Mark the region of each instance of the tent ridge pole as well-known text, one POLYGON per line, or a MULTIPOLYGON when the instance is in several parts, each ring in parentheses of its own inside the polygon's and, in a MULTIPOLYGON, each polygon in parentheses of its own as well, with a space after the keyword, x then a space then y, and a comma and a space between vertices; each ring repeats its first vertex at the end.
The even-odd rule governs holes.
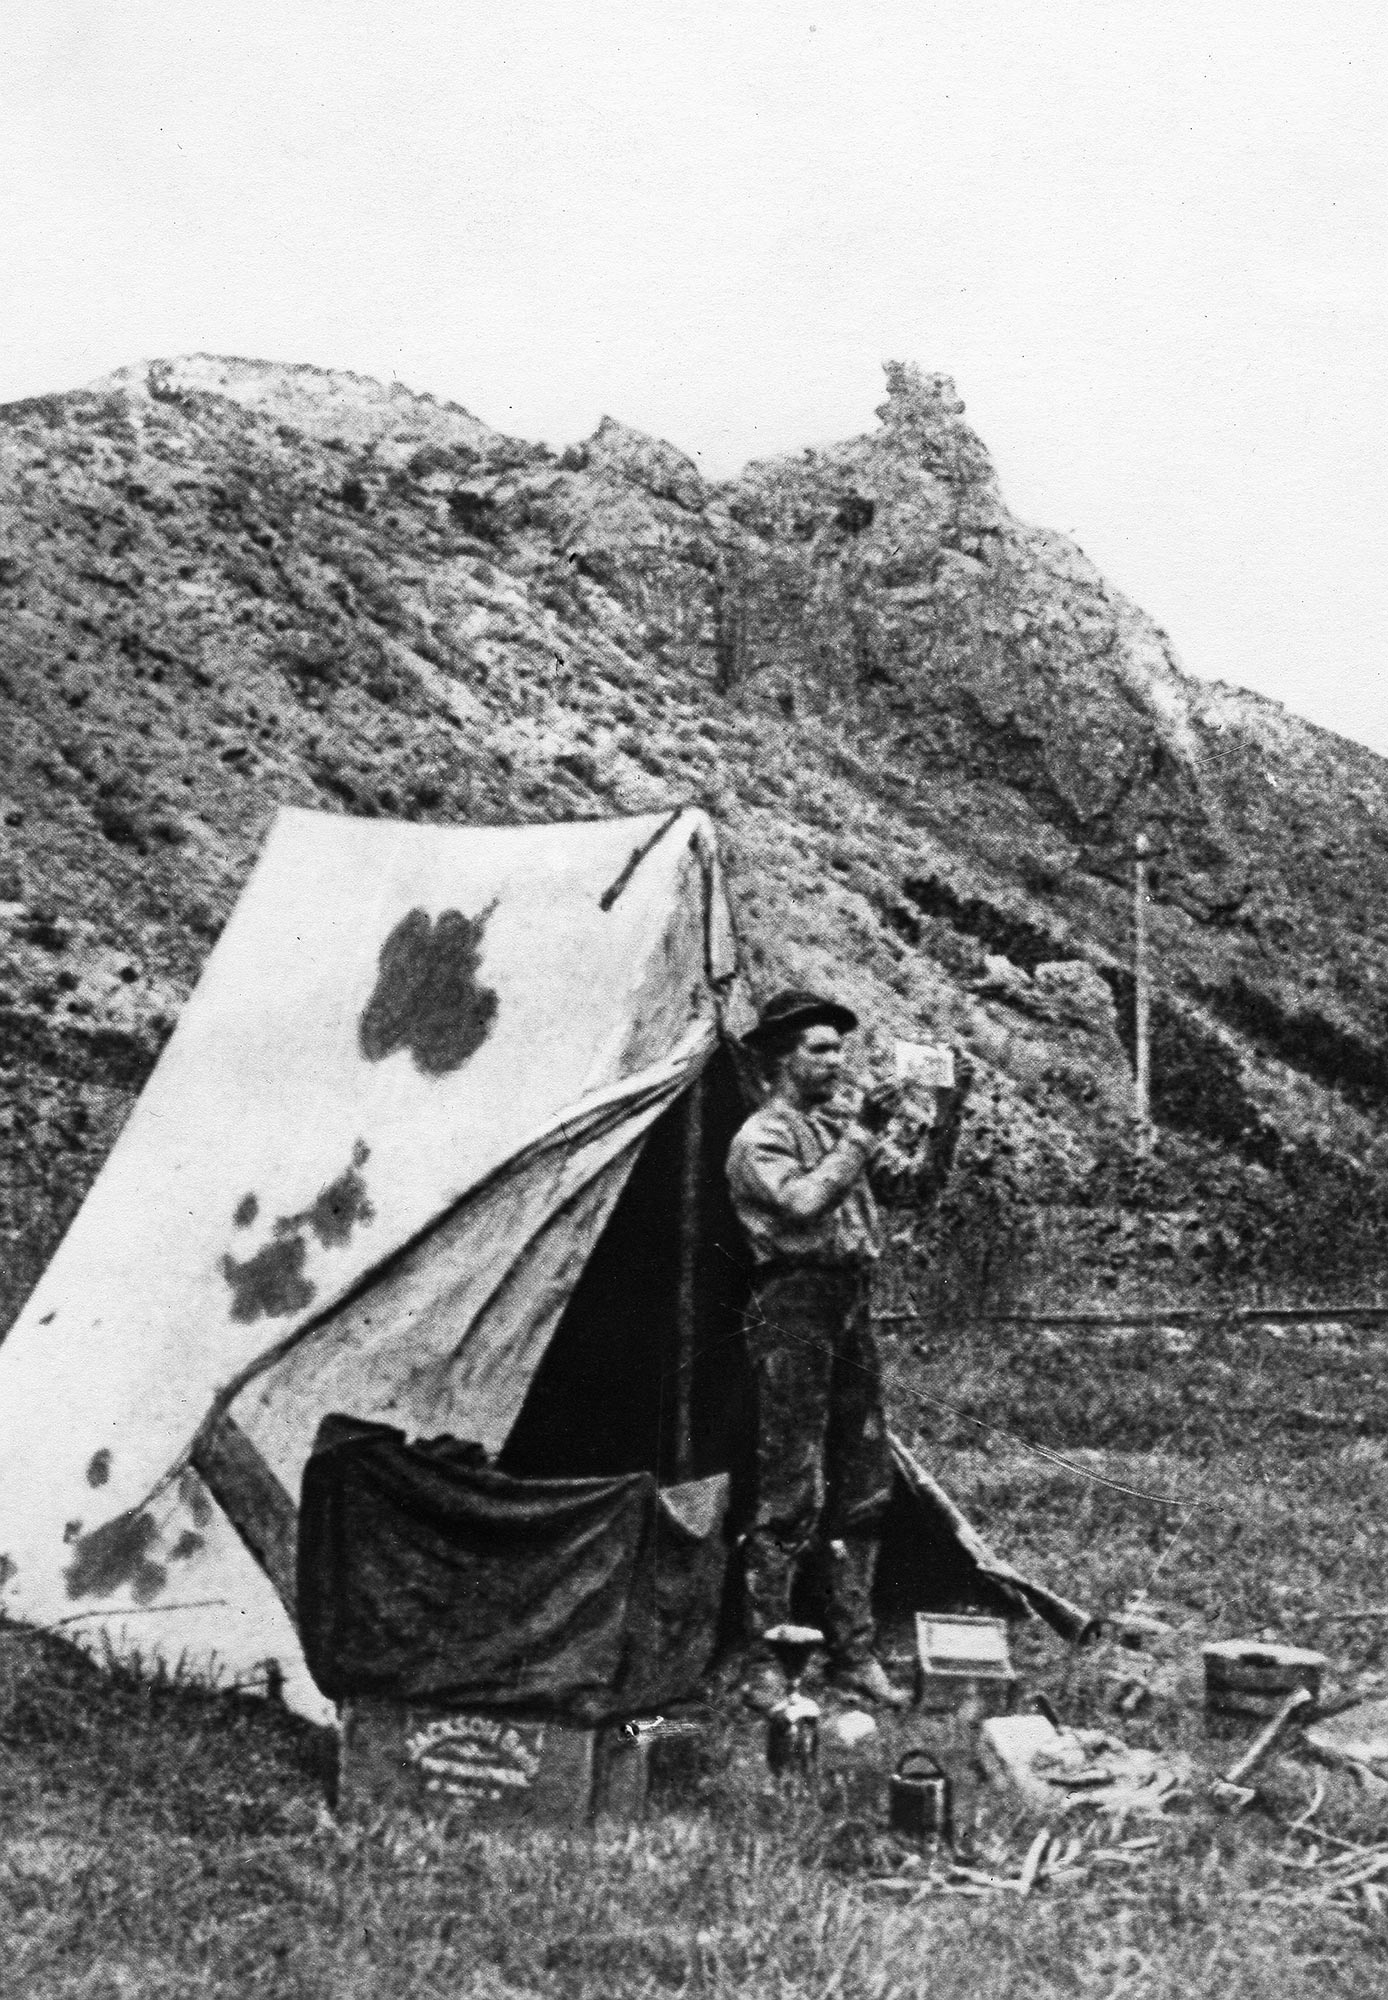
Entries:
POLYGON ((700 1224, 700 1186, 703 1148, 704 1074, 702 1070, 685 1095, 684 1106, 679 1225, 679 1261, 676 1324, 675 1418, 674 1467, 677 1481, 691 1477, 693 1467, 692 1402, 694 1352, 697 1316, 697 1266, 700 1224))

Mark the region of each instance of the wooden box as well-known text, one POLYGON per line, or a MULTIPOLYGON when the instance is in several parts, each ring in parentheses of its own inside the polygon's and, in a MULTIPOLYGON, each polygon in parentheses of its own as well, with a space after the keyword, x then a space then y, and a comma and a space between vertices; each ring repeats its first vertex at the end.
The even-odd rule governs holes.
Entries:
POLYGON ((968 1703, 986 1717, 1007 1714, 1015 1704, 1017 1681, 1010 1657, 1007 1622, 998 1618, 922 1613, 916 1615, 917 1696, 921 1707, 929 1711, 954 1711, 968 1703))
POLYGON ((344 1818, 360 1821, 391 1812, 414 1811, 490 1824, 529 1824, 577 1828, 601 1814, 638 1819, 644 1807, 646 1762, 642 1744, 619 1726, 601 1729, 439 1707, 359 1699, 343 1704, 337 1808, 344 1818))
POLYGON ((1318 1700, 1327 1659, 1323 1653, 1278 1643, 1247 1640, 1213 1642, 1203 1647, 1207 1711, 1216 1714, 1270 1718, 1296 1689, 1305 1688, 1318 1700))

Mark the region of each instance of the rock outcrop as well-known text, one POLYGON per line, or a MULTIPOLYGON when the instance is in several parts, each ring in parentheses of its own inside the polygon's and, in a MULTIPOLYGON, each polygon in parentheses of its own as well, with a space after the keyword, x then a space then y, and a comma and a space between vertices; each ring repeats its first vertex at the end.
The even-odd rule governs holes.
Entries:
POLYGON ((834 984, 874 1023, 873 1036, 938 1031, 970 1049, 980 1073, 951 1189, 931 1216, 901 1222, 941 1303, 1122 1294, 1151 1287, 1350 1293, 1382 1281, 1388 1168, 1388 1060, 1383 1053, 1388 940, 1388 765, 1252 696, 1183 676, 1165 636, 1062 538, 1014 520, 949 378, 895 366, 871 436, 754 467, 713 488, 681 452, 611 420, 562 455, 499 434, 457 406, 339 373, 195 356, 0 410, 0 696, 6 715, 0 866, 0 1061, 5 1079, 0 1318, 16 1307, 107 1150, 245 877, 276 804, 466 822, 586 816, 697 798, 719 817, 754 973, 834 984), (1139 827, 1154 837, 1156 1161, 1135 1166, 1128 1143, 1132 1019, 1130 855, 1139 827))

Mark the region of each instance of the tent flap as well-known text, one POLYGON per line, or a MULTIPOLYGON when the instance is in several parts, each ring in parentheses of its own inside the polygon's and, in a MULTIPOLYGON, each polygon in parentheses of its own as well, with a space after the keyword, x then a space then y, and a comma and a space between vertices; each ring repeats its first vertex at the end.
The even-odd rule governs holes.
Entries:
POLYGON ((938 1482, 923 1468, 898 1437, 890 1437, 897 1491, 886 1528, 880 1575, 880 1590, 895 1609, 983 1608, 1016 1618, 1036 1613, 1064 1639, 1079 1645, 1097 1628, 1094 1616, 1023 1574, 997 1556, 938 1482))

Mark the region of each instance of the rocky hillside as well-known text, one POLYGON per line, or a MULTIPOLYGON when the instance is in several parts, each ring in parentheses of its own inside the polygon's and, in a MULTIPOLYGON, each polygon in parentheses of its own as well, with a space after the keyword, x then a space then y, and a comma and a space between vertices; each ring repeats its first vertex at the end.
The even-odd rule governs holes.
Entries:
POLYGON ((343 374, 195 356, 0 410, 0 701, 5 709, 0 981, 2 1324, 8 1323, 104 1156, 234 900, 277 803, 452 822, 584 817, 696 799, 718 817, 753 975, 831 983, 889 1034, 929 1028, 969 1048, 979 1072, 950 1191, 930 1216, 902 1216, 900 1280, 944 1306, 1222 1295, 1369 1297, 1384 1278, 1388 1184, 1388 763, 1259 699, 1185 678, 1164 636, 1063 538, 1013 520, 949 380, 894 366, 874 433, 707 486, 684 454, 610 420, 563 455, 498 434, 459 407, 343 374), (1154 839, 1156 1157, 1136 1168, 1129 1149, 1132 838, 1145 826, 1154 839))

